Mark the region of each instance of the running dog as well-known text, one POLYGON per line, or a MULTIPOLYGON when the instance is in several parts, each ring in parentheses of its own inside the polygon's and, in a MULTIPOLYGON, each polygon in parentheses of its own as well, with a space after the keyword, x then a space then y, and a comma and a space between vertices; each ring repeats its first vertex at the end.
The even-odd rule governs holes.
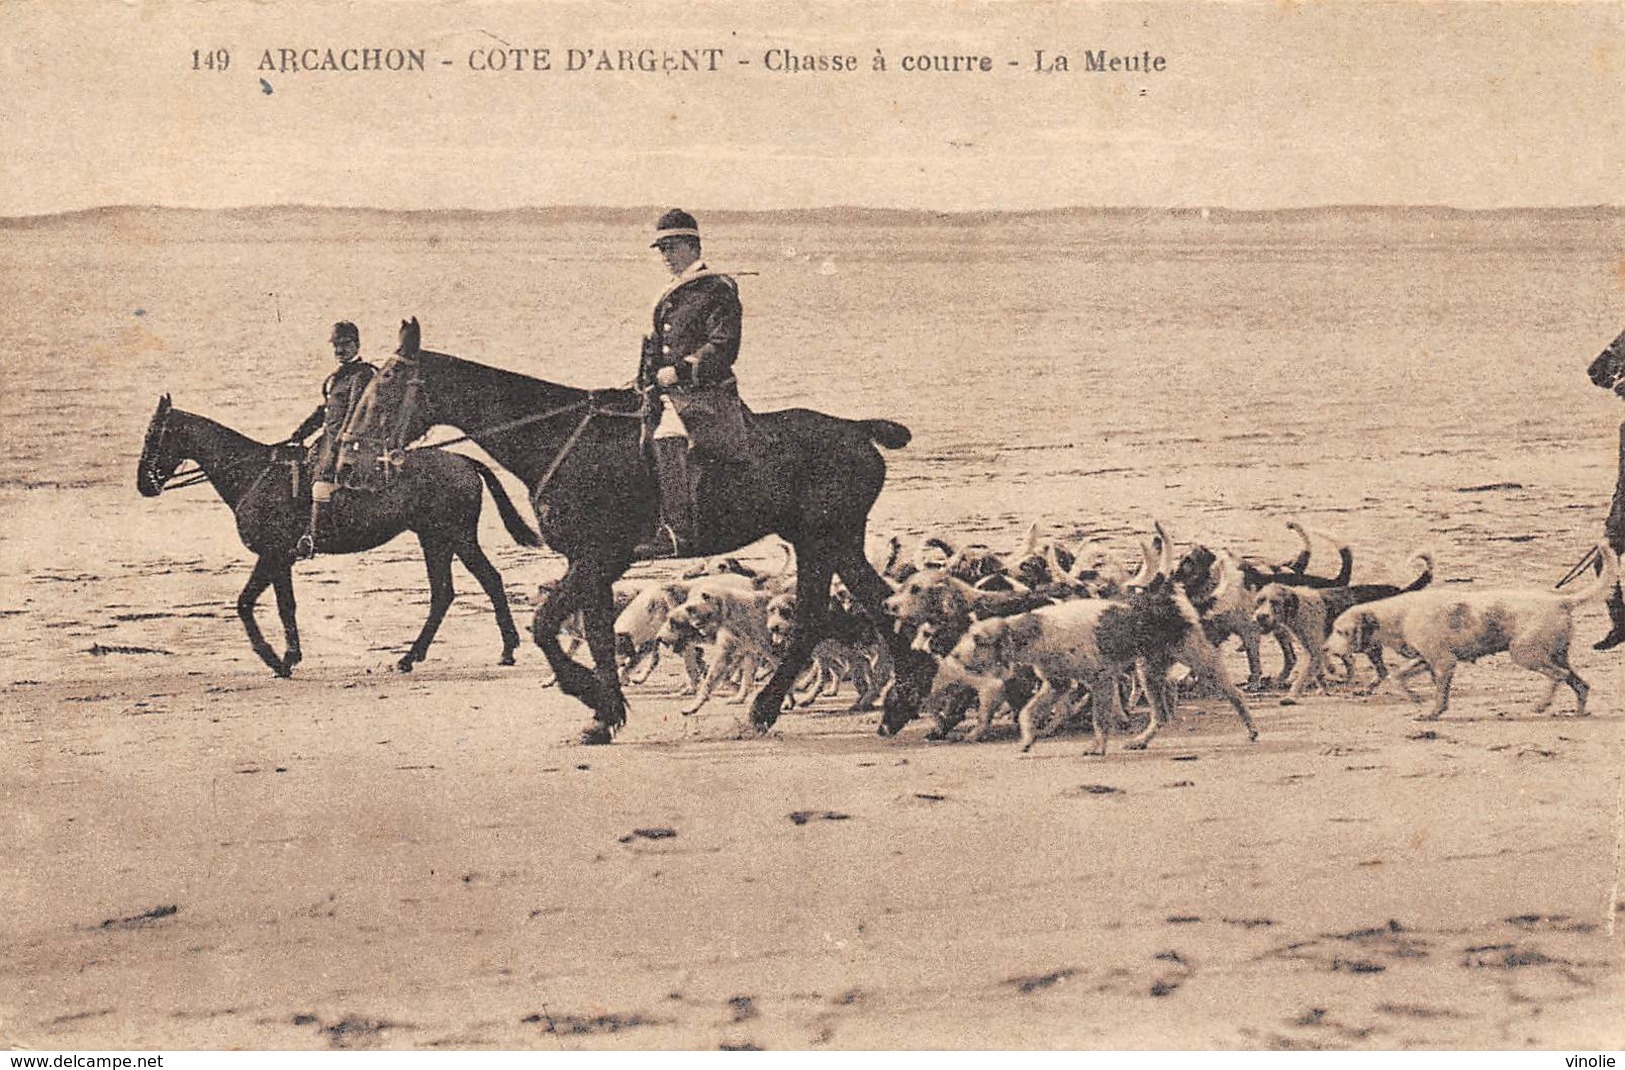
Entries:
MULTIPOLYGON (((692 591, 702 586, 748 591, 755 588, 750 577, 730 574, 712 574, 693 581, 650 584, 639 591, 619 614, 614 624, 617 656, 620 662, 623 683, 642 684, 659 663, 662 631, 671 612, 688 599, 692 591), (642 665, 641 674, 632 675, 642 665)), ((666 645, 683 656, 689 680, 684 693, 693 693, 703 675, 698 648, 678 633, 666 645)))
MULTIPOLYGON (((850 711, 871 710, 892 678, 893 664, 888 645, 882 640, 872 622, 832 597, 825 623, 826 635, 815 648, 809 673, 813 682, 811 694, 800 702, 808 706, 824 693, 835 691, 840 679, 849 675, 857 696, 850 711)), ((793 592, 775 596, 768 604, 767 629, 775 650, 782 650, 793 639, 796 596, 793 592)))
POLYGON ((1508 652, 1516 664, 1549 678, 1550 686, 1532 712, 1542 713, 1550 706, 1559 684, 1566 684, 1576 695, 1578 716, 1585 716, 1589 685, 1574 672, 1568 662, 1574 608, 1608 594, 1618 580, 1618 556, 1605 542, 1594 549, 1602 564, 1601 574, 1588 586, 1569 594, 1537 589, 1450 590, 1433 588, 1405 593, 1351 608, 1337 617, 1325 649, 1336 657, 1386 648, 1421 661, 1397 674, 1401 686, 1415 699, 1404 679, 1425 667, 1433 672, 1437 687, 1434 707, 1419 720, 1437 720, 1446 711, 1456 665, 1500 652, 1508 652))
POLYGON ((982 724, 992 715, 989 701, 1020 668, 1031 668, 1041 685, 1018 713, 1023 752, 1033 746, 1037 727, 1078 684, 1089 690, 1096 753, 1104 755, 1109 721, 1122 715, 1118 681, 1140 664, 1149 682, 1152 716, 1146 729, 1126 744, 1127 749, 1143 749, 1171 713, 1171 699, 1164 684, 1168 668, 1180 661, 1214 681, 1222 689, 1253 740, 1257 735, 1241 693, 1228 679, 1217 651, 1204 637, 1199 617, 1180 587, 1161 573, 1122 602, 1080 599, 1039 608, 1016 616, 983 620, 971 625, 939 668, 938 683, 961 683, 975 688, 982 699, 982 724))
MULTIPOLYGON (((1267 584, 1254 598, 1253 622, 1262 630, 1290 635, 1305 652, 1307 665, 1296 677, 1286 703, 1296 702, 1310 685, 1316 685, 1323 694, 1326 690, 1325 644, 1336 616, 1354 606, 1425 588, 1432 582, 1434 565, 1431 554, 1421 553, 1412 559, 1422 562, 1422 571, 1405 589, 1391 584, 1368 584, 1329 588, 1293 587, 1278 583, 1267 584)), ((1380 681, 1387 673, 1379 651, 1366 651, 1380 681)), ((1344 659, 1345 679, 1352 679, 1352 662, 1344 659)))
POLYGON ((774 596, 770 592, 721 586, 696 584, 685 601, 672 611, 661 631, 663 641, 673 642, 682 631, 690 629, 714 644, 711 667, 699 684, 694 701, 680 711, 686 716, 697 712, 711 696, 718 684, 737 671, 740 675, 740 686, 731 702, 738 704, 746 703, 754 690, 758 667, 777 662, 768 628, 767 608, 774 596))

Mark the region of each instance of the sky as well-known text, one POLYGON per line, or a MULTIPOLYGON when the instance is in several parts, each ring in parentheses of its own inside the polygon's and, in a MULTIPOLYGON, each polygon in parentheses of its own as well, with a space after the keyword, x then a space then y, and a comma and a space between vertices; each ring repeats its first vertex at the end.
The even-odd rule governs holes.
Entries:
POLYGON ((291 203, 409 209, 680 203, 713 210, 841 205, 976 211, 1094 205, 1266 208, 1334 204, 1443 204, 1467 208, 1625 203, 1625 3, 1093 3, 955 0, 941 3, 415 3, 79 2, 66 5, 0 0, 0 215, 38 214, 114 203, 214 207, 291 203), (264 50, 422 49, 427 69, 410 73, 258 70, 264 50), (670 74, 592 70, 601 51, 721 49, 719 70, 670 74), (856 71, 791 73, 763 67, 770 50, 855 59, 856 71), (493 48, 548 49, 552 71, 475 71, 493 48), (1162 72, 1086 72, 1084 54, 1163 57, 1162 72), (990 71, 904 71, 904 58, 987 55, 990 71), (1038 72, 1037 51, 1067 57, 1070 71, 1038 72), (569 71, 570 50, 594 50, 588 70, 569 71), (209 71, 202 57, 229 49, 230 66, 209 71))

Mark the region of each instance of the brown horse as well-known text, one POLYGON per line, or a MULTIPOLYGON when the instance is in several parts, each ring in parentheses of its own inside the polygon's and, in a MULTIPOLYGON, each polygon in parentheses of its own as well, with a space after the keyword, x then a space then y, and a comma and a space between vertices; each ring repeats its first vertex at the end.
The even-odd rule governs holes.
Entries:
MULTIPOLYGON (((593 709, 594 721, 582 732, 583 743, 608 743, 627 715, 614 658, 612 583, 630 566, 635 545, 652 530, 658 510, 658 494, 641 440, 641 398, 632 390, 586 391, 420 349, 417 320, 402 323, 398 367, 380 373, 380 389, 395 381, 412 384, 416 410, 404 433, 414 437, 436 423, 457 427, 528 486, 544 540, 570 563, 566 573, 536 614, 532 635, 549 660, 561 689, 593 709), (560 624, 580 609, 595 671, 569 658, 558 641, 560 624)), ((832 578, 836 574, 889 640, 895 661, 896 682, 888 701, 888 724, 901 724, 918 707, 935 667, 884 624, 881 603, 892 591, 864 556, 867 516, 884 483, 885 463, 875 444, 894 450, 909 443, 908 428, 888 420, 846 420, 803 409, 750 415, 750 428, 757 459, 749 465, 730 465, 717 481, 706 523, 706 555, 732 551, 772 533, 793 545, 797 564, 796 633, 780 665, 753 705, 751 722, 761 731, 774 724, 789 691, 824 633, 832 578)))
MULTIPOLYGON (((279 676, 288 677, 301 659, 292 576, 295 543, 304 530, 311 505, 307 479, 296 497, 285 448, 259 443, 212 420, 174 408, 164 394, 149 425, 137 471, 137 490, 145 497, 159 496, 185 459, 197 464, 176 487, 207 479, 234 513, 241 542, 259 558, 236 604, 254 652, 279 676), (254 615, 255 604, 267 586, 274 586, 287 649, 279 658, 263 637, 254 615)), ((355 553, 382 545, 408 529, 416 533, 423 551, 431 588, 430 614, 414 644, 396 665, 404 673, 422 661, 455 595, 450 564, 455 555, 476 577, 492 602, 503 643, 500 664, 511 665, 519 640, 500 576, 479 545, 477 532, 482 503, 482 484, 490 489, 508 533, 522 546, 541 546, 540 537, 526 525, 493 472, 474 459, 440 450, 407 450, 396 473, 380 490, 342 492, 332 501, 332 532, 318 543, 325 553, 355 553)))

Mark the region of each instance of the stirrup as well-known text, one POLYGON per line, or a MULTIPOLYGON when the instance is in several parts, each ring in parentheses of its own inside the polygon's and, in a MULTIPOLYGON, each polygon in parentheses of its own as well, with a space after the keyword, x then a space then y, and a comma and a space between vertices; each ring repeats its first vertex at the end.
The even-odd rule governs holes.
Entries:
POLYGON ((634 559, 643 560, 660 560, 677 558, 685 556, 683 545, 676 533, 669 524, 662 523, 658 525, 649 539, 636 545, 633 550, 634 559))
POLYGON ((295 546, 295 560, 310 560, 316 556, 315 539, 311 532, 307 532, 301 535, 295 546))

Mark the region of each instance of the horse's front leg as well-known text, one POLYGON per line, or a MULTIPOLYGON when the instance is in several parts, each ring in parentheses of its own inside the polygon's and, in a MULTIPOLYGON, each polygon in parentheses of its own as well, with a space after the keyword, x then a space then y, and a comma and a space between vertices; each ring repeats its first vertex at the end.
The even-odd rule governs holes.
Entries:
POLYGON ((621 689, 614 628, 616 616, 612 585, 615 577, 605 570, 599 570, 585 595, 586 600, 581 609, 588 648, 593 658, 598 685, 598 694, 595 703, 595 722, 583 736, 583 743, 607 743, 615 731, 626 723, 626 707, 624 695, 621 689))
POLYGON ((583 563, 572 561, 566 572, 535 612, 532 623, 532 638, 546 658, 561 692, 597 710, 599 685, 592 672, 572 659, 563 649, 559 641, 560 629, 563 623, 581 604, 588 588, 587 569, 583 563))
POLYGON ((885 736, 894 735, 918 714, 931 689, 937 670, 937 664, 930 654, 914 650, 909 636, 898 631, 883 610, 883 601, 894 592, 864 556, 861 530, 856 540, 842 555, 838 571, 845 585, 874 625, 880 638, 888 647, 891 657, 893 685, 883 702, 884 710, 878 733, 885 736))
POLYGON ((753 702, 751 720, 758 731, 765 731, 775 723, 788 693, 810 661, 813 650, 824 637, 833 569, 833 556, 827 548, 797 546, 797 588, 794 625, 792 639, 777 669, 753 702))
POLYGON ((244 626, 253 650, 277 676, 287 678, 291 673, 291 666, 286 665, 275 653, 266 641, 255 619, 255 606, 260 596, 274 581, 278 568, 286 568, 286 565, 272 565, 263 556, 257 560, 251 574, 237 601, 237 612, 244 626))
POLYGON ((291 674, 294 667, 303 660, 296 617, 296 601, 294 591, 291 565, 285 563, 275 572, 272 580, 285 639, 286 652, 281 662, 286 674, 291 674))

